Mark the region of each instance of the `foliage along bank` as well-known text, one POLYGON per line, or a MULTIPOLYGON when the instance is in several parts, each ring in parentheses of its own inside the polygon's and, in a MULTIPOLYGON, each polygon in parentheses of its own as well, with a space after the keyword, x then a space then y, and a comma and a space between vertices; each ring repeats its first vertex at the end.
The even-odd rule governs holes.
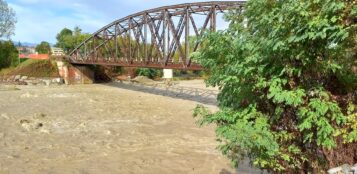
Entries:
POLYGON ((19 64, 18 52, 15 46, 12 41, 1 41, 0 39, 0 70, 4 68, 7 68, 11 66, 15 66, 19 64))
POLYGON ((193 56, 211 73, 206 83, 213 86, 219 86, 221 90, 218 98, 220 111, 216 113, 210 113, 200 105, 196 110, 194 116, 200 116, 200 124, 214 123, 218 126, 216 132, 221 144, 218 148, 237 165, 243 157, 249 157, 254 166, 276 173, 324 173, 327 169, 347 163, 351 165, 357 162, 357 1, 327 0, 303 1, 288 0, 284 1, 251 0, 246 2, 245 11, 233 11, 225 17, 231 22, 228 30, 206 35, 203 49, 193 56))

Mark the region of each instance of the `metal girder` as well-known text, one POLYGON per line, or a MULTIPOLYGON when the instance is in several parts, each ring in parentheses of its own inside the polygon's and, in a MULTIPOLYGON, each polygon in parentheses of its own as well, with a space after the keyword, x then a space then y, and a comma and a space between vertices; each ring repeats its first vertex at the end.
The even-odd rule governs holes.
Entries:
POLYGON ((115 21, 103 27, 75 48, 69 55, 69 61, 73 64, 89 64, 106 65, 138 67, 164 68, 197 70, 202 68, 201 66, 192 62, 189 55, 193 51, 197 51, 200 45, 199 41, 206 29, 215 31, 217 26, 217 14, 225 12, 229 10, 242 10, 246 1, 213 1, 209 2, 190 3, 161 7, 137 13, 115 21), (204 16, 204 21, 199 21, 203 19, 195 18, 195 15, 204 16), (190 37, 197 38, 194 42, 190 44, 190 37), (198 22, 204 22, 199 26, 198 22), (194 33, 190 33, 192 27, 194 33))

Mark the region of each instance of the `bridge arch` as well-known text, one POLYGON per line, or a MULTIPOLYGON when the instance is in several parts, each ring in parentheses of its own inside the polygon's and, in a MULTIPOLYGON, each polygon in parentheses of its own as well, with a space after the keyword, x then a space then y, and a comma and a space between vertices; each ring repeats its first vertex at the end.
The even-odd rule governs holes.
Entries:
POLYGON ((189 56, 190 52, 195 51, 199 48, 200 44, 199 39, 206 29, 216 30, 217 20, 217 13, 223 13, 230 9, 242 10, 245 1, 215 1, 209 2, 190 3, 161 7, 136 13, 115 21, 103 27, 79 45, 70 53, 69 58, 71 64, 85 64, 112 65, 128 67, 144 67, 159 68, 182 69, 201 69, 201 66, 192 62, 189 56), (195 19, 194 15, 199 15, 203 17, 195 19), (200 27, 197 23, 201 22, 200 27))

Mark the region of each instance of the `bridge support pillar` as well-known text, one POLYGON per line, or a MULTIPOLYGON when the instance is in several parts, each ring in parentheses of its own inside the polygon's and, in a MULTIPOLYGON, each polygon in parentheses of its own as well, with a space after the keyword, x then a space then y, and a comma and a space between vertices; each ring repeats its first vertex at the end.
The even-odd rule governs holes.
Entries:
POLYGON ((68 82, 68 67, 65 62, 61 61, 56 61, 57 67, 60 77, 64 79, 66 85, 70 84, 68 82))
POLYGON ((173 69, 164 69, 163 72, 163 78, 166 79, 173 79, 173 69))
POLYGON ((90 84, 94 83, 94 71, 89 68, 88 66, 80 65, 72 65, 68 63, 66 63, 62 61, 58 61, 57 64, 60 76, 64 79, 65 83, 65 84, 69 85, 76 84, 90 84))
POLYGON ((165 80, 165 82, 166 84, 170 84, 172 82, 173 78, 173 69, 164 69, 163 72, 163 77, 165 80))

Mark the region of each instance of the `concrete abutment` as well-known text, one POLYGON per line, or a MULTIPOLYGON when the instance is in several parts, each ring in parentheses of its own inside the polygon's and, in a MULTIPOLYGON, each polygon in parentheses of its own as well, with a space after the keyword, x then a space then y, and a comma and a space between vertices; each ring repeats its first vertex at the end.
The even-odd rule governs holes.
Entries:
POLYGON ((57 65, 59 73, 59 74, 64 80, 66 85, 81 84, 93 84, 94 82, 94 71, 87 66, 85 65, 74 65, 67 63, 63 61, 57 61, 57 65))

